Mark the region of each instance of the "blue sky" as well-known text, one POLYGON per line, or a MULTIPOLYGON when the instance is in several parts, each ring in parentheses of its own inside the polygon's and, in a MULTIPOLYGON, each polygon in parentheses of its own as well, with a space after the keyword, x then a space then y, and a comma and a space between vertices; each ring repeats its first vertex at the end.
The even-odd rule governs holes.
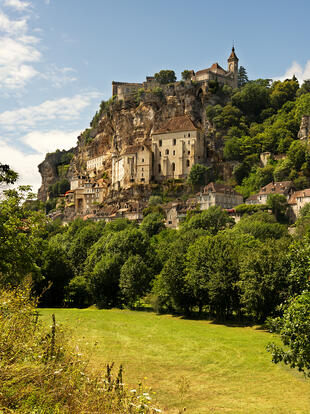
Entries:
POLYGON ((300 81, 310 78, 309 20, 310 10, 310 0, 298 0, 294 2, 283 0, 256 1, 250 0, 221 1, 197 0, 193 2, 180 0, 115 0, 0 0, 0 162, 7 162, 21 174, 20 183, 33 185, 36 191, 41 182, 36 167, 44 158, 46 152, 73 146, 79 133, 86 128, 102 100, 111 97, 111 81, 143 81, 146 75, 151 75, 162 69, 174 69, 178 77, 184 69, 202 70, 216 61, 225 68, 233 41, 241 64, 246 68, 250 79, 263 78, 282 79, 296 74, 300 81))

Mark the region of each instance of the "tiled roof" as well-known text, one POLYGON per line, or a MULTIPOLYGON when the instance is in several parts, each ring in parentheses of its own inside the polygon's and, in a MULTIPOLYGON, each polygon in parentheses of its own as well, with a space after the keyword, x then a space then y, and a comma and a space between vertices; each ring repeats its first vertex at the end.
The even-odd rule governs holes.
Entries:
POLYGON ((211 182, 206 186, 204 188, 203 193, 208 193, 210 192, 227 194, 240 195, 242 195, 241 194, 237 192, 231 187, 223 184, 211 182))
POLYGON ((189 131, 193 131, 197 130, 190 118, 186 115, 181 116, 172 118, 167 121, 157 130, 155 130, 153 134, 157 134, 171 132, 189 131))
POLYGON ((310 188, 309 188, 307 189, 306 189, 294 192, 291 196, 288 202, 288 204, 297 204, 297 198, 299 198, 310 197, 310 188))
POLYGON ((228 73, 217 63, 214 63, 210 68, 204 69, 196 72, 196 76, 199 75, 205 74, 206 73, 213 72, 217 70, 219 70, 223 72, 224 74, 228 73))
POLYGON ((239 60, 236 55, 235 52, 235 50, 233 46, 232 51, 228 59, 228 61, 233 60, 239 60))
POLYGON ((281 182, 272 182, 261 188, 258 194, 258 195, 279 194, 288 194, 291 189, 293 188, 293 184, 292 181, 283 181, 281 182))

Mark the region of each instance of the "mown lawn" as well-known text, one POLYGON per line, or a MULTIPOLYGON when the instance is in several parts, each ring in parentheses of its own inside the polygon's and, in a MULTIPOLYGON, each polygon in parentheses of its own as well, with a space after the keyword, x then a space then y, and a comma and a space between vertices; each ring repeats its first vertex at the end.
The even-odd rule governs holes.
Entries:
POLYGON ((159 404, 165 413, 177 413, 179 408, 186 407, 186 413, 199 413, 294 414, 310 414, 310 380, 305 380, 302 375, 289 369, 282 365, 275 365, 270 362, 271 356, 265 350, 266 344, 274 338, 268 333, 248 327, 233 327, 216 324, 205 321, 189 320, 146 312, 137 312, 125 310, 67 309, 40 309, 44 321, 50 323, 50 314, 55 313, 57 321, 68 326, 68 331, 81 350, 90 358, 92 366, 103 371, 106 363, 114 361, 116 365, 123 364, 125 369, 125 382, 133 386, 146 377, 144 381, 155 391, 159 404))

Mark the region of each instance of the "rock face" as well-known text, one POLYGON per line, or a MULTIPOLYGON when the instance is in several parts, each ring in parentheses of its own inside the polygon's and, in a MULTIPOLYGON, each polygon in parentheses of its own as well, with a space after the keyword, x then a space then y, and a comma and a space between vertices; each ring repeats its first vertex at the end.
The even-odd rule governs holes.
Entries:
POLYGON ((56 152, 46 155, 45 159, 38 167, 40 173, 42 178, 42 182, 41 186, 38 191, 38 199, 45 202, 48 198, 48 191, 49 187, 64 178, 69 181, 72 176, 72 172, 70 168, 68 170, 64 175, 60 176, 58 167, 62 164, 64 156, 65 156, 73 151, 72 149, 68 151, 61 151, 57 150, 56 152))
MULTIPOLYGON (((87 175, 86 164, 87 160, 106 154, 103 167, 105 180, 108 186, 111 178, 112 154, 116 152, 121 153, 131 146, 139 142, 151 143, 151 133, 159 127, 166 121, 177 116, 188 115, 193 122, 204 134, 208 150, 208 158, 215 162, 219 160, 218 148, 221 147, 221 143, 215 143, 210 126, 206 118, 205 111, 206 105, 217 100, 216 96, 210 96, 197 84, 190 81, 186 81, 163 86, 152 90, 143 92, 140 96, 122 101, 116 100, 105 110, 96 128, 92 129, 88 139, 82 134, 78 139, 78 145, 74 150, 74 156, 71 162, 66 178, 70 179, 74 174, 87 175)), ((47 155, 45 161, 39 165, 39 170, 42 176, 42 184, 38 194, 40 200, 46 201, 49 186, 55 183, 59 178, 57 167, 64 151, 47 155)))
POLYGON ((304 140, 309 138, 310 136, 310 116, 307 115, 306 117, 305 114, 302 118, 300 128, 298 135, 298 137, 300 140, 304 140))

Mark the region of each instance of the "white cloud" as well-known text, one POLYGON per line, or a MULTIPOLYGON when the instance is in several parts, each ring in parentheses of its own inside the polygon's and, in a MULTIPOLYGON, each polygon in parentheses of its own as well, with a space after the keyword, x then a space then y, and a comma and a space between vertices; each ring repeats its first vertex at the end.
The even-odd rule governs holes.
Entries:
POLYGON ((69 149, 76 146, 77 138, 81 131, 79 130, 72 131, 66 132, 58 130, 52 130, 47 132, 37 131, 33 131, 24 136, 21 141, 31 147, 34 150, 42 154, 55 151, 57 149, 69 149))
POLYGON ((4 5, 4 6, 11 7, 17 10, 18 11, 23 11, 27 9, 32 5, 28 2, 19 0, 5 0, 4 5))
POLYGON ((301 85, 305 79, 310 79, 310 60, 308 60, 304 68, 297 62, 295 60, 292 64, 286 71, 284 75, 282 76, 275 77, 274 80, 280 80, 282 81, 286 79, 290 79, 295 75, 301 85))
POLYGON ((37 130, 30 133, 21 138, 21 141, 33 149, 35 152, 28 154, 0 138, 0 162, 4 162, 9 164, 11 168, 19 173, 18 185, 32 185, 34 191, 37 191, 41 184, 41 178, 37 167, 44 159, 47 152, 52 152, 58 149, 69 149, 76 145, 77 136, 79 135, 80 131, 78 130, 65 132, 57 130, 53 130, 46 132, 42 132, 37 130))
POLYGON ((42 154, 26 154, 12 146, 0 141, 0 162, 4 162, 9 164, 11 168, 19 173, 18 185, 23 185, 25 184, 33 186, 34 191, 36 191, 40 185, 40 175, 38 171, 36 166, 43 161, 42 154))
POLYGON ((25 18, 18 20, 12 20, 6 15, 2 12, 0 10, 0 31, 5 33, 7 34, 14 35, 21 34, 26 32, 28 28, 27 21, 25 18))
POLYGON ((72 68, 68 67, 62 68, 60 68, 55 65, 51 65, 46 72, 41 75, 43 79, 45 79, 49 81, 53 86, 59 88, 66 84, 67 83, 76 81, 77 79, 75 75, 76 71, 72 68))
POLYGON ((91 104, 93 99, 97 99, 101 95, 97 92, 89 92, 85 94, 78 94, 70 98, 68 97, 52 100, 48 100, 39 105, 11 111, 6 111, 0 114, 0 126, 4 129, 9 131, 16 129, 16 127, 27 129, 33 127, 39 123, 45 123, 56 119, 68 121, 78 119, 82 111, 91 104))

